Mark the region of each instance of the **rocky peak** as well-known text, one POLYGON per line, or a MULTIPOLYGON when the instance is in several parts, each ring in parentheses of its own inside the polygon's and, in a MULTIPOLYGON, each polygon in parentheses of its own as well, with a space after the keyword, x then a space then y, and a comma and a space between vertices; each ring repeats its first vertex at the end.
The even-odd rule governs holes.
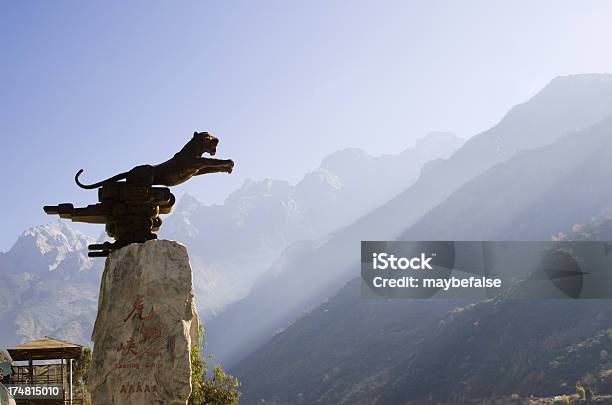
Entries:
POLYGON ((19 237, 17 241, 5 256, 9 269, 19 272, 32 272, 37 273, 55 270, 60 262, 71 252, 77 252, 86 249, 88 244, 94 243, 94 239, 69 226, 66 221, 59 220, 43 225, 37 226, 24 231, 19 237))

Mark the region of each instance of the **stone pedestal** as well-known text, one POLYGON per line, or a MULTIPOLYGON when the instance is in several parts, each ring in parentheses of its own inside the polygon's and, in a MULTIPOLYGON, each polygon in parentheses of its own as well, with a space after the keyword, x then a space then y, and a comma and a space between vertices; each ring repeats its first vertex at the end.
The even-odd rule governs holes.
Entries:
MULTIPOLYGON (((11 357, 6 349, 0 347, 0 383, 8 384, 8 381, 10 373, 10 369, 12 362, 11 357)), ((16 405, 15 400, 11 397, 6 389, 0 384, 0 404, 16 405)))
POLYGON ((140 244, 132 244, 111 253, 107 259, 101 285, 97 317, 92 337, 94 343, 93 356, 93 365, 88 377, 88 383, 94 405, 121 404, 186 404, 191 392, 191 377, 190 352, 192 345, 198 344, 198 318, 194 301, 191 269, 185 247, 175 242, 162 240, 153 240, 140 244))
POLYGON ((1 347, 0 348, 0 383, 8 383, 8 379, 11 371, 12 359, 7 350, 1 347))

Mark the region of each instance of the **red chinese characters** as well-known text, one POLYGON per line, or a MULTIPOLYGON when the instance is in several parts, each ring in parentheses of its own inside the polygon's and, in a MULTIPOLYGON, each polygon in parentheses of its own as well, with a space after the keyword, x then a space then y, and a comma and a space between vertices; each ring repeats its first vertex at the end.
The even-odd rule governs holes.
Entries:
POLYGON ((153 339, 157 339, 161 337, 161 331, 157 328, 153 327, 149 327, 145 325, 143 325, 141 329, 141 333, 145 341, 146 340, 153 339))
POLYGON ((137 355, 138 354, 136 350, 135 351, 136 345, 136 344, 133 337, 132 336, 124 346, 123 342, 120 343, 117 348, 117 352, 122 351, 124 355, 127 354, 137 355))
POLYGON ((137 294, 136 298, 132 305, 132 309, 128 316, 123 321, 126 322, 136 316, 141 320, 148 320, 152 318, 155 313, 154 309, 152 306, 147 315, 143 316, 144 309, 144 305, 143 301, 144 295, 137 294))
MULTIPOLYGON (((156 313, 152 305, 145 315, 145 295, 137 294, 132 304, 130 313, 123 320, 123 327, 132 330, 131 336, 126 342, 122 341, 116 346, 116 351, 121 353, 121 360, 116 364, 116 368, 121 369, 140 369, 142 360, 144 360, 144 368, 158 367, 159 363, 158 361, 162 356, 159 350, 155 350, 152 340, 156 340, 162 338, 162 332, 159 326, 151 326, 156 322, 151 320, 156 313), (126 325, 127 321, 136 319, 138 321, 126 325)), ((125 385, 124 389, 129 393, 130 387, 125 385)), ((135 392, 138 392, 137 387, 135 392)))

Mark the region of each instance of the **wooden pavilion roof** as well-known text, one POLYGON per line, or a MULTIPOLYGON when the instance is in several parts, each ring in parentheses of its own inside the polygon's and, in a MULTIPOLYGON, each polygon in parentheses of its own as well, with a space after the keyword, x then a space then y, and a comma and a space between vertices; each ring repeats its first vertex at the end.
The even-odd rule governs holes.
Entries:
POLYGON ((42 360, 71 359, 80 357, 83 347, 79 345, 59 340, 44 336, 44 337, 18 345, 7 350, 14 361, 42 360))

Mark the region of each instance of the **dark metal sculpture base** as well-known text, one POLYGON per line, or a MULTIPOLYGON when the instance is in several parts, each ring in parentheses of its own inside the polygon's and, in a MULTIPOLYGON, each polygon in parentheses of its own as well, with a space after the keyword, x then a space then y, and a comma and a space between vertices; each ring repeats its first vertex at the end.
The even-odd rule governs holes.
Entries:
POLYGON ((57 206, 45 206, 44 211, 48 214, 54 214, 73 221, 106 224, 106 233, 117 241, 113 243, 108 242, 89 245, 89 257, 106 257, 111 251, 119 249, 131 243, 141 243, 158 238, 153 232, 158 231, 162 223, 159 214, 169 214, 176 199, 167 187, 132 186, 124 182, 117 182, 108 184, 98 189, 98 195, 99 203, 82 208, 76 208, 71 204, 61 204, 57 206))
MULTIPOLYGON (((125 241, 117 241, 113 243, 109 242, 105 242, 101 244, 92 244, 87 247, 90 251, 88 254, 89 257, 107 257, 112 251, 120 249, 132 243, 143 243, 147 240, 142 240, 140 241, 133 241, 129 242, 125 241)), ((149 240, 157 239, 157 235, 151 234, 152 237, 149 240)))

